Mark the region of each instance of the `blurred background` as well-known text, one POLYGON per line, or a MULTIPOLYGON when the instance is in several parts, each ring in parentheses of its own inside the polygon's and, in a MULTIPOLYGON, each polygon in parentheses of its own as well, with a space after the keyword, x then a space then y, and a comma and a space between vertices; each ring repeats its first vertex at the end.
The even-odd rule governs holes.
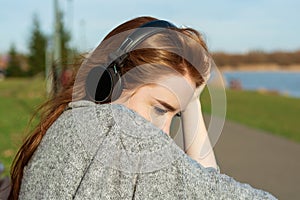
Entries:
MULTIPOLYGON (((79 0, 29 0, 25 1, 9 0, 0 0, 0 143, 0 161, 5 166, 1 177, 8 176, 11 163, 24 137, 39 119, 35 116, 32 126, 27 126, 31 116, 39 105, 46 100, 51 89, 56 90, 68 82, 72 69, 71 64, 75 62, 78 55, 93 50, 109 31, 121 23, 138 16, 151 16, 170 21, 179 26, 193 27, 202 33, 218 67, 222 74, 226 86, 227 102, 226 122, 221 136, 215 148, 216 157, 222 173, 228 174, 237 180, 268 191, 280 199, 299 199, 297 192, 300 188, 300 131, 299 127, 300 111, 300 11, 300 0, 263 0, 241 1, 233 0, 203 1, 155 0, 144 2, 137 0, 117 1, 91 0, 87 1, 79 0), (60 85, 53 84, 56 79, 60 85), (51 79, 44 78, 51 75, 51 79)), ((209 122, 210 106, 209 92, 205 91, 201 98, 207 124, 209 122)))

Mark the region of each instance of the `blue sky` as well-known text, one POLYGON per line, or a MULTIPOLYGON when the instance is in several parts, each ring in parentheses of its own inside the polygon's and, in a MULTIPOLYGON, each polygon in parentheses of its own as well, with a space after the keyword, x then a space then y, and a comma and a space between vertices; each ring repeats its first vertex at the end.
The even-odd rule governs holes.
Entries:
MULTIPOLYGON (((300 49, 300 11, 300 0, 215 0, 207 1, 196 0, 192 1, 174 0, 153 0, 149 1, 133 0, 59 0, 60 6, 65 13, 65 21, 72 32, 73 38, 72 44, 83 50, 89 50, 94 48, 111 29, 125 21, 138 16, 147 15, 153 16, 157 18, 168 20, 179 26, 189 26, 198 30, 204 35, 210 50, 215 51, 240 52, 246 52, 250 50, 262 50, 266 51, 285 50, 291 51, 300 49)), ((5 53, 13 42, 19 51, 27 52, 28 43, 32 26, 33 15, 37 14, 40 20, 42 29, 46 34, 51 34, 54 25, 53 8, 53 0, 0 0, 0 36, 1 40, 0 45, 0 53, 5 53)))

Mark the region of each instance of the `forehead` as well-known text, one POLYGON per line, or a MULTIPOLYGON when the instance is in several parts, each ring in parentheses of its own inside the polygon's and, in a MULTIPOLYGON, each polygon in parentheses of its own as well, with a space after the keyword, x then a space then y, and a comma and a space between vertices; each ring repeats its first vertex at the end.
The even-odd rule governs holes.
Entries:
POLYGON ((195 88, 195 84, 192 80, 185 76, 177 76, 173 75, 171 76, 167 76, 156 82, 152 88, 152 90, 155 96, 161 100, 166 101, 164 102, 172 103, 172 105, 182 110, 186 107, 187 104, 190 100, 193 95, 195 88))

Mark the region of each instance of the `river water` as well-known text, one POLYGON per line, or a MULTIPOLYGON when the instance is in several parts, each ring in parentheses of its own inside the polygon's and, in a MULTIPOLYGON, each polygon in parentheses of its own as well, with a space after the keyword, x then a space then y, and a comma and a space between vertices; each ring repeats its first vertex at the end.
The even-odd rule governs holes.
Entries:
POLYGON ((242 88, 246 90, 255 90, 264 89, 269 90, 276 91, 282 94, 294 97, 300 98, 300 72, 277 71, 274 72, 266 71, 247 72, 243 71, 226 71, 228 72, 223 72, 223 76, 225 79, 226 86, 228 87, 231 80, 238 80, 241 84, 242 88))

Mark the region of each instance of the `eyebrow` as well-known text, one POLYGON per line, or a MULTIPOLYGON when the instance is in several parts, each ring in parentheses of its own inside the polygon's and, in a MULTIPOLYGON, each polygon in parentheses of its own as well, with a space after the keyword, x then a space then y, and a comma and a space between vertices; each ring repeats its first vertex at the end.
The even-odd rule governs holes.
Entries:
POLYGON ((169 104, 161 100, 155 98, 155 100, 165 107, 166 108, 172 112, 176 111, 177 109, 172 106, 169 104))

